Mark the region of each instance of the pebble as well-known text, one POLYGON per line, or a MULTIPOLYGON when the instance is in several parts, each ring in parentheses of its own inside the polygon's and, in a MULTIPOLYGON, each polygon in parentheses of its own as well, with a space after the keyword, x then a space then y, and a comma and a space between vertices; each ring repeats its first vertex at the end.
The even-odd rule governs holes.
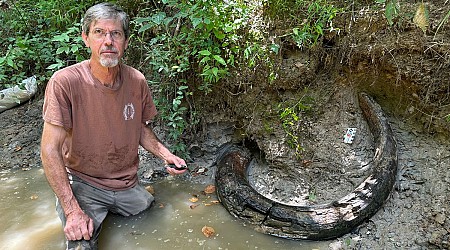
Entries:
POLYGON ((435 221, 440 224, 443 225, 445 222, 446 218, 444 213, 438 213, 435 218, 435 221))

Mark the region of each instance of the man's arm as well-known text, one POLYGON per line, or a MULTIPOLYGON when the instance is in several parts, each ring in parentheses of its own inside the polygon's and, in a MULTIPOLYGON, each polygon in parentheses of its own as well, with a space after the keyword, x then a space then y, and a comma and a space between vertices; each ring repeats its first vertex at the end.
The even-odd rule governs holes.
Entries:
POLYGON ((66 131, 61 127, 45 122, 42 135, 41 146, 41 157, 45 173, 49 184, 58 198, 66 217, 66 225, 64 229, 65 234, 68 240, 79 240, 83 238, 89 240, 93 232, 93 221, 81 209, 71 189, 62 156, 62 146, 67 135, 66 131))
MULTIPOLYGON (((168 150, 155 134, 152 129, 144 124, 142 124, 141 134, 140 139, 140 145, 145 149, 159 158, 163 160, 167 164, 173 164, 179 167, 187 165, 184 160, 173 154, 168 150)), ((178 174, 185 173, 186 169, 181 170, 177 170, 173 168, 167 167, 168 172, 171 174, 178 174)))

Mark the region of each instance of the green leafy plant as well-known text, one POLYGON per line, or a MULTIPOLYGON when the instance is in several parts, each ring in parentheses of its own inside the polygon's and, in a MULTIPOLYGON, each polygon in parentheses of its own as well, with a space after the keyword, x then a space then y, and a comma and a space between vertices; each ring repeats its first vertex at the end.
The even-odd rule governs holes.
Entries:
MULTIPOLYGON (((166 109, 162 106, 169 104, 173 106, 170 99, 187 103, 190 95, 179 95, 180 87, 183 86, 182 91, 187 91, 205 94, 210 93, 216 85, 231 74, 233 70, 240 66, 246 66, 253 67, 264 53, 269 54, 274 52, 258 44, 264 38, 255 31, 250 31, 249 20, 252 6, 242 1, 221 1, 217 0, 207 1, 163 0, 150 10, 144 8, 143 15, 133 20, 139 31, 135 38, 139 41, 135 45, 143 48, 146 52, 143 65, 147 65, 150 76, 152 82, 157 82, 156 101, 159 105, 161 118, 176 127, 169 126, 169 132, 179 136, 187 126, 173 122, 174 117, 182 118, 196 119, 188 115, 197 113, 189 105, 187 109, 166 109)), ((192 126, 196 123, 188 122, 192 126)), ((275 78, 274 73, 271 79, 275 78)))
POLYGON ((316 197, 316 192, 315 188, 313 188, 309 191, 308 196, 308 200, 312 202, 316 202, 317 196, 316 197))
POLYGON ((314 1, 310 3, 307 9, 307 16, 306 20, 301 27, 297 27, 293 28, 292 36, 298 47, 308 46, 315 45, 320 37, 324 36, 324 30, 328 28, 330 30, 338 30, 333 27, 332 19, 337 15, 338 9, 332 5, 327 3, 327 1, 319 0, 321 1, 314 1))
POLYGON ((287 136, 287 140, 288 146, 294 150, 297 158, 301 158, 301 153, 304 149, 301 145, 299 134, 300 114, 301 112, 305 112, 311 110, 311 106, 304 104, 300 101, 292 106, 288 107, 282 107, 284 103, 280 103, 278 106, 279 114, 279 118, 281 122, 283 128, 287 136))
POLYGON ((211 92, 211 87, 229 74, 231 67, 235 66, 236 60, 246 50, 239 44, 243 37, 242 29, 245 29, 248 22, 249 7, 240 1, 190 1, 164 0, 162 6, 147 17, 136 18, 136 22, 140 27, 139 32, 153 32, 157 35, 147 44, 151 49, 147 59, 156 59, 152 54, 163 55, 163 60, 150 62, 158 73, 162 73, 171 78, 189 70, 195 71, 200 70, 201 82, 197 87, 206 93, 211 92), (168 13, 162 9, 169 9, 173 13, 168 13))
POLYGON ((3 87, 7 88, 21 82, 25 77, 25 72, 17 72, 22 68, 25 63, 23 59, 26 52, 20 48, 24 46, 23 41, 19 40, 19 41, 13 38, 15 44, 9 44, 5 55, 0 58, 0 82, 2 82, 3 87))
POLYGON ((203 71, 200 75, 204 77, 204 84, 198 88, 206 92, 211 92, 210 84, 217 82, 228 74, 227 64, 220 54, 213 54, 208 50, 203 50, 198 52, 201 59, 199 63, 203 67, 203 71))
POLYGON ((185 95, 189 95, 192 93, 184 92, 189 88, 186 86, 181 84, 176 92, 175 98, 172 101, 172 103, 169 116, 167 118, 168 122, 167 126, 171 128, 169 134, 169 138, 174 142, 172 147, 170 148, 174 151, 182 154, 186 152, 186 147, 184 143, 180 140, 183 133, 188 124, 184 116, 187 109, 186 107, 182 106, 182 101, 185 95))
POLYGON ((55 53, 57 55, 56 62, 48 66, 47 69, 53 70, 62 68, 74 63, 79 62, 88 58, 88 54, 83 43, 82 39, 80 35, 81 30, 80 28, 81 24, 77 23, 76 22, 75 26, 68 28, 66 32, 60 34, 55 36, 50 40, 55 43, 57 49, 55 53), (70 61, 74 61, 71 64, 70 61))
POLYGON ((344 242, 347 247, 350 247, 352 243, 352 239, 350 238, 346 238, 345 237, 344 242))
POLYGON ((341 11, 336 7, 327 1, 325 0, 312 0, 314 1, 300 0, 293 1, 289 0, 267 0, 266 4, 267 6, 266 11, 271 18, 285 20, 292 20, 290 26, 294 27, 289 30, 293 31, 282 36, 285 37, 291 37, 299 48, 314 46, 317 42, 323 36, 325 31, 337 31, 340 29, 333 27, 332 19, 341 11))
POLYGON ((300 153, 302 150, 302 148, 298 140, 299 139, 296 132, 297 130, 297 125, 299 121, 299 118, 293 108, 282 108, 279 116, 282 123, 282 126, 286 133, 288 137, 287 141, 289 146, 295 150, 296 155, 300 153))
POLYGON ((22 0, 18 1, 9 1, 8 9, 0 10, 0 18, 2 22, 0 38, 0 49, 1 53, 0 62, 0 89, 19 84, 26 78, 35 74, 38 78, 38 83, 45 83, 53 72, 48 69, 57 69, 68 64, 68 61, 74 61, 81 60, 83 52, 79 49, 83 46, 75 37, 79 37, 79 28, 76 23, 80 20, 82 14, 88 6, 92 5, 95 1, 84 1, 80 2, 75 0, 60 1, 56 0, 22 0), (66 50, 65 46, 70 44, 70 49, 66 50), (69 41, 64 36, 65 35, 69 36, 69 41))
POLYGON ((400 6, 400 4, 398 0, 376 0, 376 3, 381 4, 385 4, 385 16, 390 26, 391 24, 391 27, 394 23, 394 19, 399 16, 400 6))
POLYGON ((13 38, 7 39, 12 42, 7 47, 6 53, 0 59, 0 80, 1 86, 5 88, 20 84, 26 78, 32 75, 40 75, 38 80, 42 81, 46 78, 46 74, 44 65, 49 61, 54 60, 54 56, 51 51, 53 48, 49 44, 49 39, 37 36, 31 37, 26 35, 22 37, 20 36, 13 38))

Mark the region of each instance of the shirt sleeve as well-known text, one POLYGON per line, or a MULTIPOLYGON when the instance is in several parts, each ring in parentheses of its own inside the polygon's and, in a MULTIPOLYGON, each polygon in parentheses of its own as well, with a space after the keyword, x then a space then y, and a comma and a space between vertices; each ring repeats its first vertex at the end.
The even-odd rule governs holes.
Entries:
POLYGON ((43 120, 51 124, 63 127, 67 130, 72 129, 72 111, 70 97, 68 90, 68 85, 64 86, 56 77, 52 77, 49 81, 46 88, 45 93, 43 108, 43 120))

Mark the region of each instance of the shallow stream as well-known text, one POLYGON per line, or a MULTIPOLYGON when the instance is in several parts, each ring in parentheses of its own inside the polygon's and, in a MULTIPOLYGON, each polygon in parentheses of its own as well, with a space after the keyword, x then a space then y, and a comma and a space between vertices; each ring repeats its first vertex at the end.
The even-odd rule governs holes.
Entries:
MULTIPOLYGON (((222 205, 216 203, 217 199, 215 194, 208 195, 203 192, 205 185, 201 184, 193 184, 179 178, 168 179, 152 184, 155 191, 155 203, 152 208, 134 217, 108 216, 105 222, 99 244, 100 249, 214 249, 328 249, 329 242, 294 241, 270 236, 256 232, 250 225, 246 226, 242 221, 237 220, 228 213, 222 205), (216 235, 208 238, 203 235, 202 227, 206 225, 215 229, 216 235), (199 198, 197 202, 191 202, 193 197, 199 198)), ((0 216, 1 220, 0 243, 0 249, 14 250, 37 249, 65 249, 62 227, 55 210, 55 198, 47 183, 42 168, 32 168, 28 170, 3 170, 0 174, 0 216)))

